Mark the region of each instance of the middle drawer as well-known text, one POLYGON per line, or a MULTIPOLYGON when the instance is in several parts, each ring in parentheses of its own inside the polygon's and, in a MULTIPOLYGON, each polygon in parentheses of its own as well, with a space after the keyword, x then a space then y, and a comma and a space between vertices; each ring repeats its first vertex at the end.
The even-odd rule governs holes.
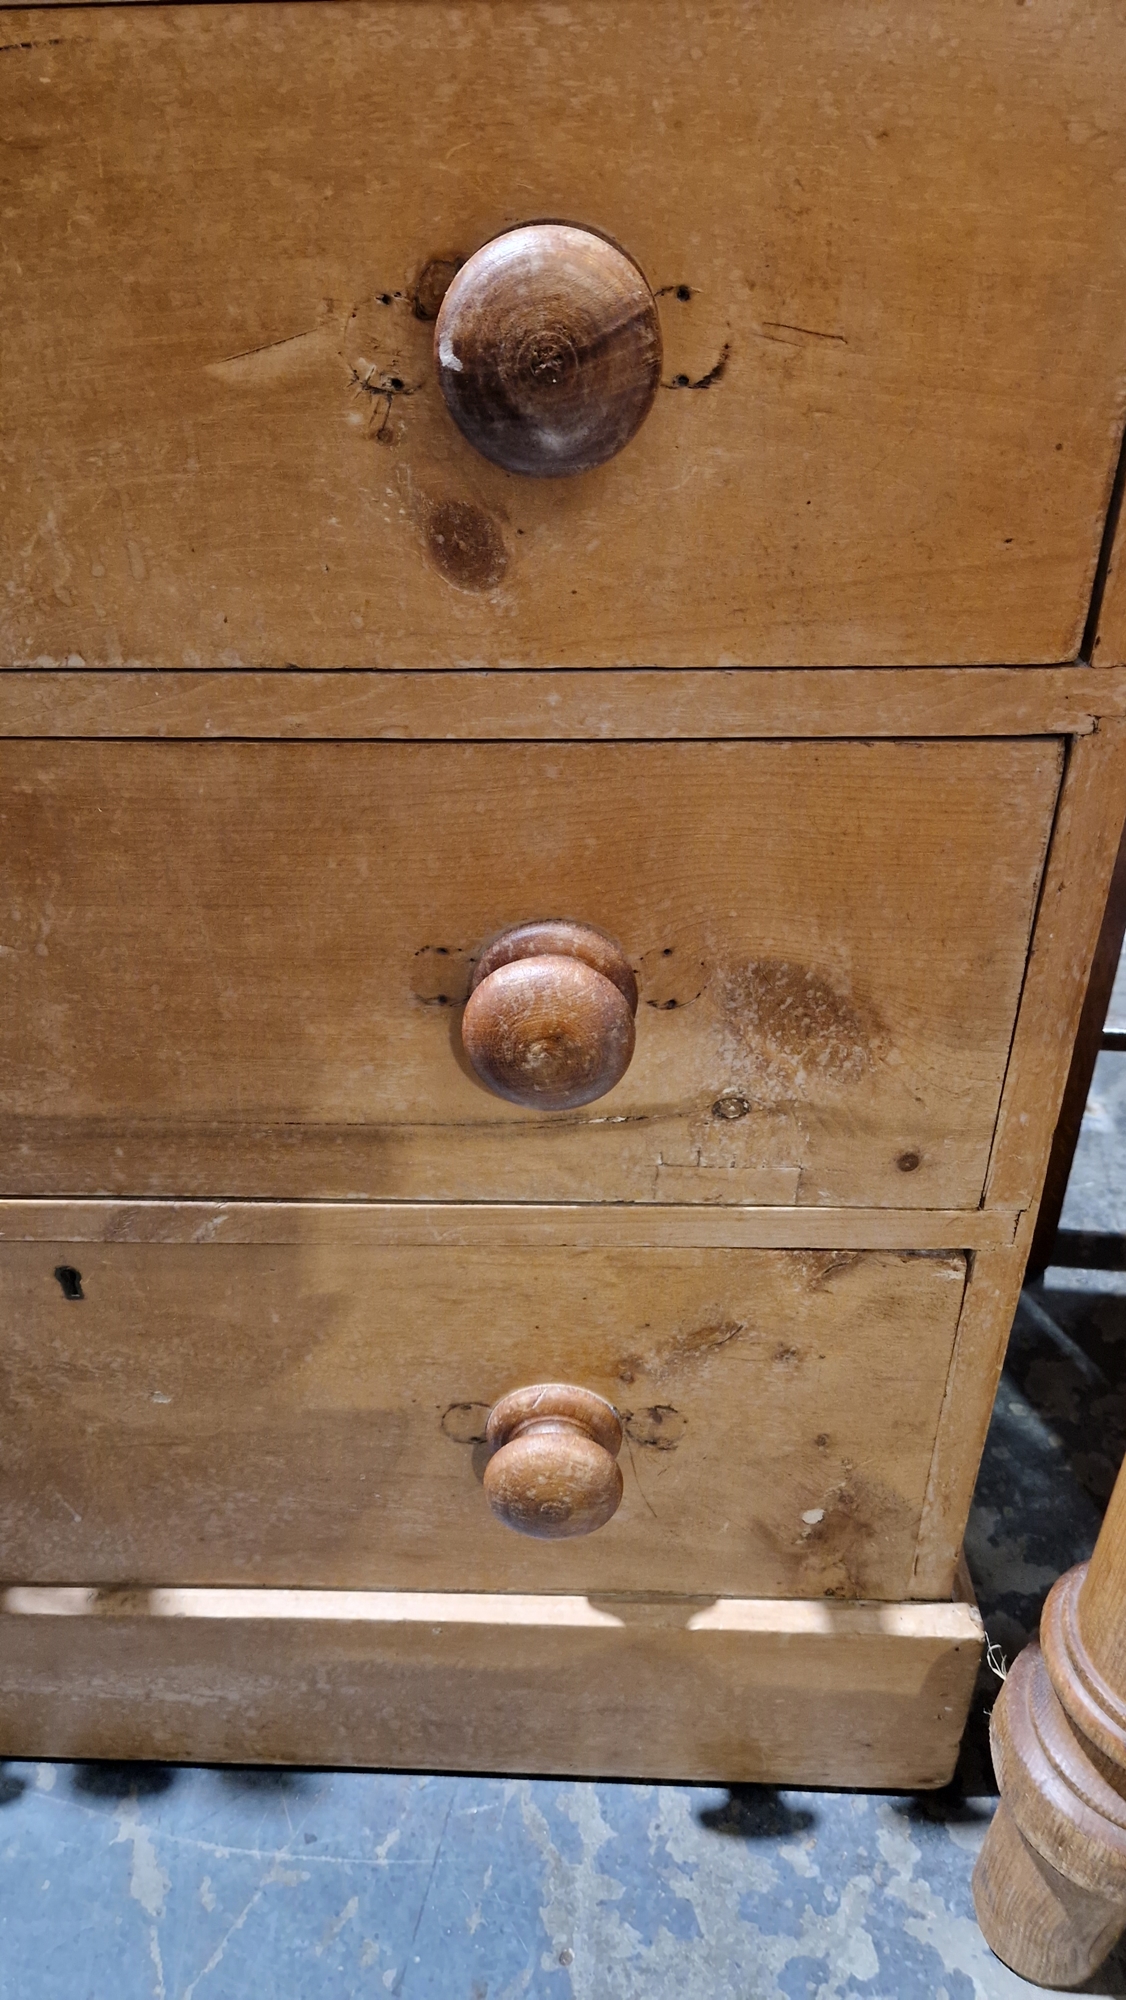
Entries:
POLYGON ((1062 762, 1054 739, 973 741, 576 743, 8 742, 0 746, 0 1072, 0 1193, 210 1197, 638 1201, 976 1207, 981 1195, 1062 762), (461 1046, 461 1006, 480 947, 507 926, 560 916, 602 928, 620 943, 640 986, 635 1056, 615 1089, 578 1112, 527 1111, 489 1095, 472 1074, 461 1046))

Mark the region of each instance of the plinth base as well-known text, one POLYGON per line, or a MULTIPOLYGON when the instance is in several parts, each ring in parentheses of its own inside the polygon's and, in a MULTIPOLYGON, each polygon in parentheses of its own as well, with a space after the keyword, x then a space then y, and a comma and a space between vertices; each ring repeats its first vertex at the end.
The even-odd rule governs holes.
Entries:
POLYGON ((14 1587, 0 1593, 0 1755, 11 1758, 151 1760, 411 1768, 914 1790, 942 1786, 952 1775, 982 1647, 981 1618, 970 1603, 841 1604, 832 1602, 241 1590, 93 1590, 14 1587))

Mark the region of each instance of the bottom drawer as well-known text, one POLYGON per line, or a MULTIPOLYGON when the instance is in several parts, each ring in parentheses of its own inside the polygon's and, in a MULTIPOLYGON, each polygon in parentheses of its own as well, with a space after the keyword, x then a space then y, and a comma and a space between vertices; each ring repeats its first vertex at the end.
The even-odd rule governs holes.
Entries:
POLYGON ((10 1243, 0 1248, 0 1578, 9 1583, 307 1586, 346 1589, 896 1598, 906 1595, 965 1278, 960 1253, 368 1247, 145 1243, 10 1243), (481 1488, 488 1408, 507 1391, 544 1380, 574 1383, 611 1400, 623 1420, 624 1501, 608 1525, 578 1541, 528 1541, 493 1518, 481 1488))

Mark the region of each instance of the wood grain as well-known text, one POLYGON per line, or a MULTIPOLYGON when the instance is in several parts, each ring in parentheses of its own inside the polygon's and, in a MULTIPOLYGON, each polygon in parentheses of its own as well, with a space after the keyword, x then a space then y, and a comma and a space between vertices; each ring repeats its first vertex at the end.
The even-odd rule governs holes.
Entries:
MULTIPOLYGON (((1078 1647, 1049 1650, 1048 1631, 1061 1604, 1078 1596, 1080 1618, 1086 1585, 1082 1567, 1059 1580, 1044 1607, 1041 1645, 1028 1645, 1010 1670, 991 1717, 990 1740, 1003 1803, 979 1856, 973 1878, 975 1909, 991 1949, 1017 1972, 1040 1985, 1071 1988, 1090 1980, 1126 1926, 1126 1688, 1102 1681, 1074 1626, 1078 1647), (1111 1727, 1112 1755, 1084 1733, 1087 1711, 1111 1727)), ((1121 1634, 1124 1579, 1119 1571, 1114 1594, 1114 1615, 1121 1634)))
POLYGON ((13 663, 277 668, 1038 662, 1073 658, 1084 624, 1121 427, 1126 371, 1126 253, 1117 177, 1126 167, 1119 21, 1099 0, 982 9, 976 0, 768 0, 750 11, 737 0, 575 0, 564 23, 547 0, 511 12, 434 0, 358 0, 356 5, 91 8, 6 14, 9 220, 3 248, 8 564, 1 656, 13 663), (564 483, 522 481, 484 462, 451 426, 430 367, 432 266, 451 266, 511 224, 560 215, 629 245, 659 295, 666 364, 655 409, 626 454, 564 483))
POLYGON ((1090 1562, 1072 1569, 1055 1583, 1042 1612, 1039 1643, 1027 1646, 1008 1675, 992 1714, 990 1737, 1002 1802, 975 1866, 973 1886, 978 1919, 993 1950, 1020 1975, 1043 1985, 1072 1988, 1091 1978, 1126 1927, 1126 1486, 1126 1467, 1119 1474, 1090 1562))
MULTIPOLYGON (((980 1200, 1061 764, 1056 742, 423 745, 8 743, 0 751, 2 1193, 148 1196, 683 1201, 697 1169, 701 1201, 745 1203, 749 1173, 767 1172, 757 1197, 809 1206, 976 1207, 980 1200), (618 937, 640 981, 637 1051, 621 1084, 588 1112, 540 1114, 500 1103, 464 1067, 456 1023, 476 951, 506 925, 563 911, 618 937)), ((1010 1206, 1028 1197, 1028 1168, 1010 1206)))
POLYGON ((1115 1724, 1102 1748, 1122 1766, 1118 1781, 1126 1796, 1126 1545, 1126 1470, 1121 1470, 1076 1602, 1076 1632, 1082 1644, 1086 1684, 1104 1689, 1108 1695, 1106 1724, 1115 1724))
POLYGON ((1108 517, 1107 532, 1109 543, 1106 578, 1101 601, 1098 606, 1097 624, 1090 656, 1101 666, 1126 664, 1126 517, 1123 510, 1123 500, 1126 495, 1126 439, 1124 437, 1117 486, 1108 517))
POLYGON ((1095 657, 1101 667, 1126 663, 1126 535, 1120 527, 1111 561, 1096 639, 1095 657))
POLYGON ((573 476, 604 464, 627 445, 651 409, 660 384, 662 357, 660 318, 655 300, 639 268, 620 248, 594 232, 560 223, 540 223, 506 231, 474 252, 453 277, 443 297, 434 330, 434 361, 442 394, 459 431, 485 457, 508 472, 537 477, 573 476))
POLYGON ((910 1594, 924 1599, 946 1595, 955 1574, 999 1380, 1019 1298, 1035 1219, 1035 1208, 1022 1215, 1011 1247, 975 1249, 938 1425, 921 1521, 910 1594))
MULTIPOLYGON (((1126 1922, 1126 1902, 1110 1894, 1094 1892, 1076 1883, 1044 1857, 1022 1833, 1005 1798, 1000 1799, 973 1873, 974 1906, 981 1929, 995 1954, 1017 1974, 1038 1987, 1082 1991, 1112 1949, 1126 1922)), ((1119 1871, 1126 1871, 1126 1839, 1120 1839, 1112 1853, 1119 1871)), ((1048 1783, 1056 1776, 1041 1753, 1041 1768, 1048 1783)), ((1023 1655, 1016 1668, 1022 1680, 1030 1663, 1023 1655)), ((1053 1751, 1067 1748, 1066 1735, 1053 1751)))
POLYGON ((557 1384, 536 1384, 509 1392, 492 1408, 485 1425, 485 1442, 492 1454, 484 1468, 482 1485, 493 1512, 504 1525, 537 1539, 555 1540, 591 1534, 607 1524, 620 1506, 625 1485, 618 1459, 624 1435, 620 1418, 610 1403, 580 1386, 557 1384))
POLYGON ((1126 723, 1118 717, 1106 721, 1094 736, 1071 742, 1000 1112, 985 1193, 987 1202, 1025 1202, 1040 1195, 1126 815, 1126 723))
POLYGON ((0 738, 117 737, 362 740, 606 740, 1067 735, 1093 733, 1101 717, 1126 713, 1126 671, 1074 665, 1051 668, 569 672, 316 673, 186 672, 0 671, 0 738))
POLYGON ((532 1772, 635 1778, 915 1789, 944 1785, 951 1776, 982 1645, 981 1620, 970 1604, 845 1606, 833 1603, 546 1597, 253 1591, 197 1592, 166 1589, 126 1592, 0 1591, 0 1756, 70 1759, 141 1756, 159 1760, 532 1772))
POLYGON ((0 1248, 0 1376, 9 1421, 0 1476, 0 1541, 8 1583, 187 1584, 548 1592, 622 1591, 895 1599, 905 1598, 965 1277, 965 1258, 955 1253, 381 1249, 200 1245, 36 1243, 0 1248), (499 1398, 531 1381, 576 1383, 613 1403, 624 1426, 625 1500, 609 1525, 580 1542, 530 1543, 493 1520, 479 1484, 486 1418, 499 1398), (68 1297, 57 1271, 76 1268, 82 1298, 68 1297))
POLYGON ((507 1101, 540 1110, 572 1110, 606 1095, 622 1078, 633 1055, 638 992, 635 974, 617 942, 591 927, 564 921, 539 921, 506 930, 476 956, 461 1021, 462 1044, 475 1073, 488 1088, 507 1101))
POLYGON ((1032 1242, 1042 1187, 1126 813, 1126 728, 1120 718, 1109 718, 1093 736, 1071 741, 984 1195, 987 1203, 1019 1202, 1023 1210, 1012 1247, 975 1250, 965 1310, 961 1320, 921 1526, 913 1590, 923 1598, 945 1590, 961 1544, 995 1392, 1032 1242))
POLYGON ((1044 1273, 1052 1258, 1082 1122, 1095 1071, 1113 989, 1126 937, 1126 834, 1124 830, 1112 872, 1107 899, 1091 959, 1084 996, 1039 1201, 1036 1228, 1029 1256, 1029 1273, 1034 1277, 1044 1273))
POLYGON ((604 976, 573 956, 545 955, 506 963, 473 989, 462 1013, 462 1045, 477 1077, 491 1092, 508 1102, 547 1112, 570 1111, 601 1099, 621 1081, 636 1046, 634 1017, 618 988, 604 976))
POLYGON ((705 1207, 700 1205, 338 1203, 0 1200, 0 1242, 271 1243, 369 1249, 383 1246, 636 1248, 895 1249, 991 1248, 1012 1245, 1020 1216, 1015 1210, 892 1210, 705 1207))

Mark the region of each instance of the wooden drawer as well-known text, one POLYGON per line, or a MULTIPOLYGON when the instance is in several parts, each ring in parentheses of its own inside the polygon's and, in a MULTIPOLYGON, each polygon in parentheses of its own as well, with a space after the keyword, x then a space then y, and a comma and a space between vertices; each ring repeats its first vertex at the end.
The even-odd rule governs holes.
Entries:
POLYGON ((0 1192, 523 1201, 604 1200, 976 1208, 981 1196, 1063 758, 1056 740, 475 744, 73 742, 0 744, 0 1051, 3 1059, 0 1192), (511 1107, 479 1086, 461 1052, 459 1018, 473 953, 504 925, 560 914, 602 926, 620 940, 641 982, 636 1056, 620 1085, 580 1112, 550 1114, 511 1107))
POLYGON ((1073 658, 1084 624, 1117 447, 1126 363, 1126 252, 1120 20, 1096 0, 982 7, 977 0, 621 0, 484 7, 445 0, 360 0, 353 4, 66 9, 7 14, 4 487, 11 553, 1 641, 5 660, 95 665, 403 667, 1032 662, 1073 658), (601 469, 564 481, 512 477, 478 457, 445 414, 430 358, 437 276, 507 226, 557 215, 608 233, 636 258, 660 299, 665 385, 634 443, 601 469))
POLYGON ((7 1244, 0 1250, 0 1375, 7 1418, 0 1474, 0 1533, 4 1582, 268 1584, 389 1589, 905 1597, 962 1297, 966 1259, 956 1253, 516 1250, 324 1247, 299 1245, 7 1244), (495 1522, 479 1488, 487 1410, 507 1390, 543 1380, 571 1381, 614 1401, 625 1422, 625 1500, 608 1525, 581 1540, 541 1544, 495 1522), (53 1272, 64 1265, 79 1270, 82 1299, 67 1299, 53 1272))

